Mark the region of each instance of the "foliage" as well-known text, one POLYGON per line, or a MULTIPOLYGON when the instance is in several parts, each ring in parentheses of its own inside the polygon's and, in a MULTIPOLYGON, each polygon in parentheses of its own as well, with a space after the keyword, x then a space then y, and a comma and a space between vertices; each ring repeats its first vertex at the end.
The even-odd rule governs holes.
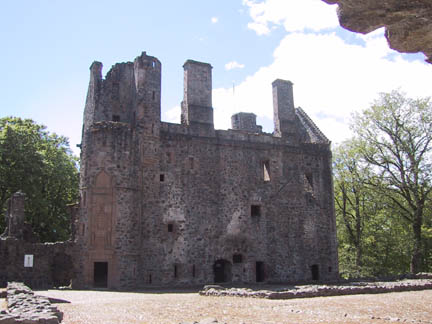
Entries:
MULTIPOLYGON (((45 126, 39 125, 32 120, 12 117, 0 118, 0 199, 1 213, 5 214, 5 202, 12 194, 20 190, 27 194, 26 207, 26 221, 32 225, 34 231, 42 241, 53 241, 67 239, 70 233, 70 220, 66 205, 76 202, 78 198, 78 178, 77 160, 70 151, 68 141, 65 137, 49 133, 45 126)), ((0 233, 5 229, 4 217, 0 217, 0 233)))
POLYGON ((432 104, 428 98, 420 99, 408 99, 401 92, 394 91, 380 96, 370 108, 354 116, 352 127, 356 134, 354 138, 343 144, 336 150, 334 162, 335 178, 335 202, 340 245, 341 268, 348 276, 383 275, 401 273, 410 271, 415 272, 430 269, 432 251, 430 195, 432 188, 431 184, 432 140, 432 104))

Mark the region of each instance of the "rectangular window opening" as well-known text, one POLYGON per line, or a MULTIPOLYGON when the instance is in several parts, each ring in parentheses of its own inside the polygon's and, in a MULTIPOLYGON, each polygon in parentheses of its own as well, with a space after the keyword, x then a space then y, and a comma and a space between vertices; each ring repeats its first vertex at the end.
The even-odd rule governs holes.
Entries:
POLYGON ((242 263, 243 261, 243 256, 240 254, 234 254, 233 257, 233 263, 242 263))
POLYGON ((155 91, 152 91, 152 99, 154 102, 155 98, 155 91))
POLYGON ((174 278, 177 278, 178 276, 178 269, 177 265, 174 265, 174 278))
POLYGON ((261 206, 259 205, 251 205, 251 217, 260 217, 261 215, 261 206))
POLYGON ((313 174, 311 173, 306 173, 305 175, 308 182, 311 188, 312 187, 313 189, 313 174))
POLYGON ((165 180, 165 175, 164 174, 160 174, 160 182, 164 182, 165 180))
POLYGON ((195 167, 194 159, 193 157, 189 157, 189 166, 192 171, 195 167))
POLYGON ((120 116, 118 115, 112 115, 112 121, 115 122, 120 122, 120 116))
POLYGON ((270 160, 269 162, 268 160, 263 162, 263 178, 265 182, 271 181, 270 180, 270 160))
POLYGON ((173 232, 174 227, 173 224, 168 224, 167 227, 168 232, 173 232))
POLYGON ((192 277, 195 278, 196 274, 196 268, 194 264, 192 267, 192 277))

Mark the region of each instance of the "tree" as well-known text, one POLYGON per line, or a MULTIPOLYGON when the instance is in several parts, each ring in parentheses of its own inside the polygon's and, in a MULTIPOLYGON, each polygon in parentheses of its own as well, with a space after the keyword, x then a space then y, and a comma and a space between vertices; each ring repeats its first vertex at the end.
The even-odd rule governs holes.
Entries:
POLYGON ((430 98, 413 99, 407 98, 401 93, 397 91, 380 95, 370 108, 354 116, 352 128, 356 134, 358 142, 358 148, 361 155, 370 166, 375 175, 368 180, 368 185, 388 201, 390 208, 396 211, 394 217, 402 217, 411 226, 412 234, 411 271, 415 273, 420 272, 424 263, 422 233, 427 206, 427 202, 430 198, 431 191, 432 127, 432 106, 430 98))
POLYGON ((366 274, 363 270, 363 254, 365 246, 366 236, 366 228, 372 217, 377 214, 378 205, 374 198, 374 195, 365 183, 370 177, 370 172, 367 163, 363 162, 353 141, 346 141, 334 150, 333 168, 334 172, 335 207, 337 219, 340 247, 345 248, 340 253, 343 261, 346 257, 348 260, 343 262, 344 272, 349 276, 362 276, 366 274))
MULTIPOLYGON (((70 223, 67 205, 76 202, 78 198, 78 178, 77 160, 70 151, 68 141, 65 137, 49 133, 45 126, 39 125, 29 119, 7 117, 0 119, 0 203, 2 215, 5 211, 5 202, 12 194, 20 190, 27 194, 26 209, 26 222, 30 223, 34 231, 42 241, 53 241, 67 239, 70 233, 70 223)), ((4 217, 0 217, 0 233, 5 229, 4 217)))

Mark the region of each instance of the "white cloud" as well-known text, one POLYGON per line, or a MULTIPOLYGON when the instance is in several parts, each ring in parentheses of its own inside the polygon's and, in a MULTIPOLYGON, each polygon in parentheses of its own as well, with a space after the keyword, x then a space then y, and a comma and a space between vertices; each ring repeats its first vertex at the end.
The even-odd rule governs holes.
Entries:
POLYGON ((243 64, 241 64, 235 61, 232 61, 226 64, 225 65, 225 69, 228 70, 237 69, 241 69, 245 67, 245 65, 243 64))
POLYGON ((167 122, 176 123, 180 123, 181 109, 181 107, 180 106, 176 106, 166 111, 162 111, 162 120, 167 122))
MULTIPOLYGON (((216 128, 228 128, 231 114, 241 111, 254 112, 258 117, 273 118, 271 82, 278 78, 290 80, 294 83, 294 99, 296 107, 301 106, 316 123, 328 138, 334 142, 339 142, 350 136, 348 125, 352 112, 367 108, 373 100, 377 98, 379 92, 388 92, 394 89, 400 89, 412 97, 425 97, 430 95, 430 85, 432 81, 432 65, 417 61, 407 61, 406 57, 388 48, 387 42, 382 31, 364 37, 365 45, 348 44, 334 33, 318 34, 293 33, 286 36, 274 51, 274 60, 272 64, 261 68, 235 87, 235 92, 232 87, 215 89, 213 93, 213 100, 216 128), (392 59, 387 57, 392 53, 392 59)), ((270 133, 273 129, 264 129, 270 133)))
POLYGON ((212 23, 214 24, 218 22, 218 17, 212 17, 211 20, 212 23))
POLYGON ((243 4, 249 8, 250 15, 253 21, 248 24, 248 27, 253 30, 259 35, 269 34, 272 26, 283 26, 287 32, 301 31, 306 29, 310 29, 314 31, 319 31, 325 29, 338 27, 338 22, 336 12, 336 6, 331 6, 320 0, 266 0, 262 1, 250 0, 243 0, 243 4))

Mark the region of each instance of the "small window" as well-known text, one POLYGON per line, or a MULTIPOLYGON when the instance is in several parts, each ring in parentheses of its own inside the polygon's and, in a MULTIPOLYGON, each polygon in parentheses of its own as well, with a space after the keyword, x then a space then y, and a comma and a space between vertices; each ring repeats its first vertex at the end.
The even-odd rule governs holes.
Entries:
POLYGON ((233 263, 242 263, 243 261, 243 256, 240 254, 234 254, 233 257, 233 263))
POLYGON ((194 264, 192 267, 192 277, 195 278, 196 274, 196 268, 194 264))
POLYGON ((260 217, 261 215, 261 206, 259 205, 251 205, 251 217, 260 217))
POLYGON ((151 284, 152 284, 152 276, 153 275, 149 274, 148 279, 148 283, 151 284))
POLYGON ((177 265, 174 265, 174 278, 177 278, 178 276, 178 269, 177 265))
POLYGON ((152 67, 155 68, 156 64, 155 65, 155 61, 152 61, 152 67))
POLYGON ((112 121, 115 122, 120 122, 120 116, 118 115, 112 115, 112 121))
POLYGON ((331 273, 332 271, 332 267, 330 265, 328 268, 328 272, 331 273))
POLYGON ((313 174, 311 173, 306 173, 305 176, 311 188, 312 187, 313 189, 313 174))
POLYGON ((168 232, 173 232, 174 227, 173 224, 168 224, 167 226, 168 232))
POLYGON ((193 157, 189 157, 189 166, 192 171, 195 167, 194 157, 193 159, 193 157))
POLYGON ((164 174, 160 174, 160 182, 164 182, 165 180, 165 175, 164 174))
POLYGON ((268 161, 264 161, 263 164, 263 178, 265 182, 271 181, 270 180, 270 162, 268 161))
POLYGON ((155 98, 155 91, 152 91, 152 99, 154 102, 155 98))

